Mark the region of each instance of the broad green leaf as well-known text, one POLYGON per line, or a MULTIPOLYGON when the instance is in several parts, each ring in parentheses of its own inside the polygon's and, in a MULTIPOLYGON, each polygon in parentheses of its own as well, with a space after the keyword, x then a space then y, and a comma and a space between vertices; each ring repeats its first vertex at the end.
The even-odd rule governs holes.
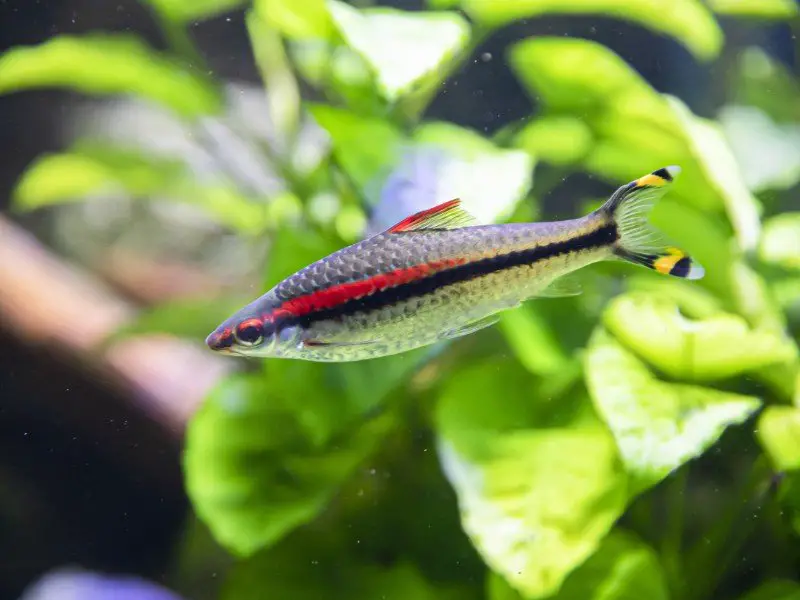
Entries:
POLYGON ((221 544, 238 555, 247 556, 274 543, 299 525, 310 521, 323 511, 341 485, 378 445, 391 425, 391 414, 358 424, 358 411, 349 405, 341 388, 332 384, 324 366, 307 363, 272 362, 267 375, 236 375, 221 381, 190 422, 187 432, 184 465, 187 489, 195 510, 221 544))
POLYGON ((535 158, 543 160, 555 165, 571 165, 585 158, 591 149, 593 140, 592 130, 580 119, 569 116, 552 115, 533 119, 520 131, 514 142, 517 147, 524 149, 535 158))
POLYGON ((790 361, 798 355, 796 348, 790 339, 772 330, 751 328, 743 318, 729 313, 719 313, 700 319, 692 319, 681 314, 681 305, 669 299, 647 294, 626 294, 612 299, 604 315, 604 324, 617 339, 660 370, 671 377, 694 381, 713 381, 745 374, 769 365, 790 361))
POLYGON ((375 8, 361 11, 337 0, 326 0, 331 16, 347 45, 356 50, 373 69, 379 89, 388 102, 393 102, 414 88, 462 50, 468 41, 470 32, 468 23, 456 13, 442 12, 410 12, 387 8, 375 8))
POLYGON ((333 26, 325 0, 304 0, 300 2, 292 0, 253 0, 254 10, 285 36, 294 39, 328 39, 333 32, 333 26))
POLYGON ((764 224, 764 231, 759 250, 761 260, 778 265, 788 270, 800 270, 800 212, 788 212, 769 218, 764 224))
POLYGON ((755 2, 748 0, 708 0, 709 7, 716 13, 728 16, 771 19, 788 19, 797 16, 800 12, 796 0, 759 0, 755 2))
MULTIPOLYGON (((614 530, 604 539, 596 552, 568 576, 559 592, 547 600, 669 600, 669 595, 663 571, 653 550, 632 535, 619 530, 614 530)), ((495 574, 489 580, 489 600, 524 600, 504 580, 495 574)))
POLYGON ((756 434, 761 444, 777 470, 782 471, 800 470, 800 407, 788 406, 769 406, 763 412, 759 418, 756 434))
POLYGON ((248 0, 145 0, 151 5, 164 17, 182 25, 215 17, 223 13, 235 10, 245 5, 248 0))
POLYGON ((800 179, 800 125, 784 123, 779 126, 761 109, 753 106, 727 105, 720 111, 719 120, 727 139, 736 158, 748 187, 751 191, 758 192, 772 189, 783 190, 793 187, 800 179))
POLYGON ((796 581, 788 580, 772 580, 764 583, 754 590, 742 596, 739 600, 800 600, 800 585, 796 581))
POLYGON ((109 342, 125 337, 146 334, 168 334, 191 339, 196 342, 202 343, 206 336, 224 320, 249 302, 252 298, 218 298, 207 300, 176 300, 145 309, 130 322, 109 336, 109 342))
POLYGON ((456 492, 463 527, 488 565, 529 598, 540 598, 556 592, 569 573, 595 551, 600 542, 623 511, 626 499, 626 483, 612 438, 598 422, 584 399, 565 404, 562 398, 552 404, 539 395, 529 376, 513 363, 487 363, 459 373, 444 390, 437 409, 438 450, 443 471, 456 492))
POLYGON ((733 153, 724 136, 722 129, 717 123, 697 117, 682 103, 676 99, 671 99, 671 105, 687 137, 691 151, 705 175, 707 181, 724 203, 728 217, 736 234, 739 248, 746 252, 755 250, 760 236, 760 220, 761 206, 750 191, 733 153))
MULTIPOLYGON (((579 119, 589 127, 594 142, 582 161, 585 168, 604 179, 620 183, 629 181, 662 166, 673 164, 681 165, 682 173, 670 195, 688 205, 708 212, 726 210, 742 248, 751 248, 758 234, 758 205, 744 183, 733 156, 717 126, 692 114, 678 100, 659 95, 623 60, 606 47, 587 40, 539 37, 520 42, 512 48, 510 56, 512 67, 530 93, 544 105, 544 118, 570 116, 579 119)), ((525 128, 514 143, 525 147, 525 128)))
POLYGON ((27 211, 58 204, 82 201, 88 198, 124 194, 136 198, 154 196, 193 205, 221 224, 243 233, 255 234, 263 231, 274 219, 267 204, 252 201, 240 195, 233 185, 226 182, 199 182, 179 162, 150 158, 137 151, 105 147, 78 147, 73 152, 41 156, 22 175, 12 196, 15 209, 27 211))
POLYGON ((371 191, 376 189, 388 174, 392 166, 398 159, 405 140, 401 132, 384 119, 370 118, 346 110, 324 105, 312 105, 309 110, 317 122, 331 137, 334 155, 346 173, 368 199, 376 195, 371 191))
POLYGON ((105 35, 95 34, 84 36, 58 36, 36 46, 13 48, 0 56, 0 93, 39 88, 64 87, 89 94, 132 94, 163 104, 182 116, 191 117, 218 113, 222 108, 222 95, 209 79, 192 72, 166 56, 150 48, 137 38, 129 35, 105 35))
POLYGON ((633 491, 639 492, 656 484, 684 463, 700 455, 717 441, 727 427, 744 421, 761 405, 757 398, 696 386, 661 382, 647 369, 645 365, 602 329, 598 329, 591 339, 586 358, 586 371, 587 383, 596 408, 613 433, 628 471, 637 481, 633 491))
POLYGON ((460 197, 465 209, 475 216, 479 223, 488 223, 501 221, 511 216, 517 204, 531 188, 534 162, 528 154, 522 151, 499 148, 475 131, 444 122, 428 122, 416 130, 413 140, 419 146, 444 150, 447 158, 442 164, 436 175, 439 193, 438 202, 460 197))
POLYGON ((668 6, 657 0, 461 0, 460 4, 469 15, 485 26, 498 27, 517 20, 552 14, 605 15, 629 21, 673 37, 682 43, 698 57, 707 60, 717 55, 723 43, 723 34, 712 15, 699 0, 671 0, 668 6))

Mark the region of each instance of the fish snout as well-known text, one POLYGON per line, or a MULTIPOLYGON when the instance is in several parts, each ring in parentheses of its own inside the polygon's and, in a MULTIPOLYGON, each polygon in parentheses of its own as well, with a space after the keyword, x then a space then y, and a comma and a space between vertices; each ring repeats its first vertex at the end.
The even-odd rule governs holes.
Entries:
POLYGON ((207 346, 213 351, 222 352, 230 352, 233 344, 233 336, 231 331, 227 330, 220 331, 216 330, 208 335, 205 341, 207 346))

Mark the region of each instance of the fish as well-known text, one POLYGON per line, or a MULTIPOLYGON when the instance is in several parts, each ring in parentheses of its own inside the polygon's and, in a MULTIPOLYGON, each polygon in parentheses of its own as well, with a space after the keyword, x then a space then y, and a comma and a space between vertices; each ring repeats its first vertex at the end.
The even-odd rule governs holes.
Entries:
POLYGON ((676 165, 658 169, 618 188, 599 208, 582 217, 569 220, 533 223, 477 224, 456 198, 409 216, 389 228, 320 259, 293 274, 222 322, 205 340, 209 348, 217 352, 248 357, 296 359, 319 362, 349 362, 394 355, 477 332, 498 322, 501 313, 534 298, 571 296, 580 293, 580 283, 570 274, 598 261, 619 260, 639 265, 668 276, 692 280, 703 278, 705 271, 699 263, 666 239, 648 220, 650 212, 681 171, 676 165))

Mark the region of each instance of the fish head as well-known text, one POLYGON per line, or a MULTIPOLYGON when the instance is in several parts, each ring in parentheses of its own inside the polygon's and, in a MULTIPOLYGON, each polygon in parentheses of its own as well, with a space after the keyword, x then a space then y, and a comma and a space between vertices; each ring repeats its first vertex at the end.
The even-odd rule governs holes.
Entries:
POLYGON ((246 356, 273 356, 277 339, 276 330, 273 320, 249 310, 244 309, 223 322, 212 332, 206 337, 206 344, 212 350, 219 353, 246 356))

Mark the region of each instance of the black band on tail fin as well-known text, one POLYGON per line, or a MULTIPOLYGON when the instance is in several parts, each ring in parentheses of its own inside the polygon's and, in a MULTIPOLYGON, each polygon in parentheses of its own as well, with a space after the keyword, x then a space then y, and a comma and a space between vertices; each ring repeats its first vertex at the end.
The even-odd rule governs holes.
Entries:
POLYGON ((614 252, 620 258, 649 268, 663 274, 689 279, 701 279, 705 270, 687 254, 668 241, 648 220, 649 214, 656 203, 666 192, 674 179, 680 171, 679 167, 671 166, 659 169, 619 188, 598 211, 614 222, 618 232, 618 240, 615 245, 614 252))

